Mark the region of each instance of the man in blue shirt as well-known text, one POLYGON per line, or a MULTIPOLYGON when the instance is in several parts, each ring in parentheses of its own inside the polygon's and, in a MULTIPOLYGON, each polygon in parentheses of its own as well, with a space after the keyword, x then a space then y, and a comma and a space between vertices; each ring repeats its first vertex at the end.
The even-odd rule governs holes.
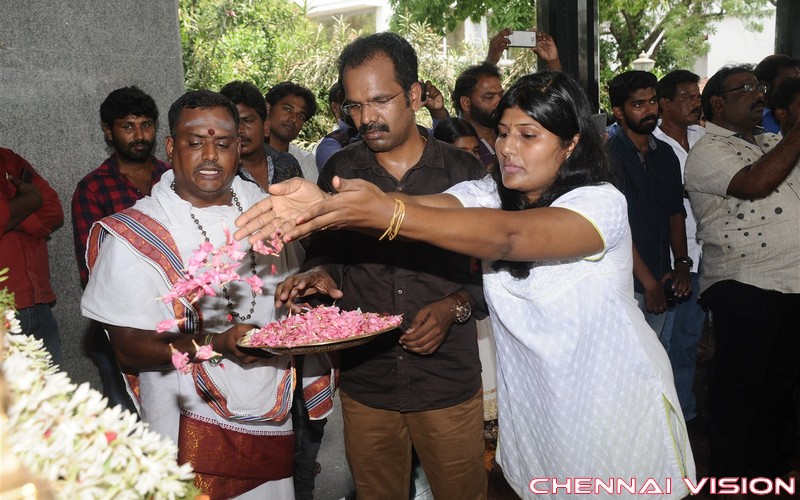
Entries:
POLYGON ((763 110, 761 126, 765 128, 768 132, 775 133, 780 132, 780 126, 774 114, 774 104, 772 101, 772 94, 786 78, 800 77, 800 60, 781 54, 774 54, 764 58, 753 70, 755 75, 759 82, 767 85, 767 89, 764 97, 766 104, 763 110))
POLYGON ((660 338, 669 305, 666 296, 672 294, 678 299, 691 293, 690 270, 693 262, 687 255, 683 193, 679 160, 670 146, 653 136, 658 117, 658 104, 655 88, 658 82, 654 74, 642 71, 629 71, 616 76, 609 84, 609 94, 613 113, 617 121, 613 127, 607 145, 611 159, 619 171, 620 187, 627 199, 629 219, 633 240, 633 264, 635 297, 649 324, 660 338), (670 247, 675 255, 674 269, 670 257, 670 247))

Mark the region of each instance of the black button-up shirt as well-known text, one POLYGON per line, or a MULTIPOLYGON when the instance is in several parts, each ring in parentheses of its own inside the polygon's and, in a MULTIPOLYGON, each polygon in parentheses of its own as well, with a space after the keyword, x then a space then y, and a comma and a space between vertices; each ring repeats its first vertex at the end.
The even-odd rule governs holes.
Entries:
MULTIPOLYGON (((468 290, 479 303, 483 303, 480 274, 471 270, 469 257, 440 249, 429 244, 398 239, 390 241, 348 230, 317 232, 311 239, 303 269, 325 264, 345 295, 337 303, 344 311, 359 308, 365 312, 379 312, 404 315, 402 328, 408 328, 421 308, 463 288, 468 290)), ((466 401, 480 389, 481 382, 475 319, 471 318, 465 325, 453 324, 442 345, 432 355, 420 355, 406 351, 399 345, 400 329, 382 334, 364 345, 341 351, 340 387, 353 399, 371 407, 399 411, 417 411, 444 408, 466 401)), ((483 166, 470 154, 436 140, 429 136, 420 161, 398 181, 377 162, 374 154, 364 142, 351 145, 332 156, 325 164, 318 182, 323 191, 333 191, 331 181, 334 175, 368 180, 386 192, 402 192, 415 195, 439 193, 462 181, 476 179, 482 176, 483 166)))
MULTIPOLYGON (((672 263, 670 259, 670 217, 677 214, 686 215, 683 203, 683 190, 679 161, 671 147, 651 134, 649 148, 646 155, 642 155, 624 131, 616 123, 612 129, 607 145, 612 162, 618 170, 621 189, 626 197, 633 242, 642 259, 656 280, 672 269, 672 263)), ((644 293, 644 286, 635 278, 634 287, 636 292, 644 293)))

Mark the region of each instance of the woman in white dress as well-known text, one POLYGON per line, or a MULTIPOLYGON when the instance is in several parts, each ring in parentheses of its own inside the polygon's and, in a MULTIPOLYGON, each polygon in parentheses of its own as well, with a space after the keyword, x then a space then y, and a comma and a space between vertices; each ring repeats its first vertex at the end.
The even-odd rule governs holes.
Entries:
POLYGON ((387 234, 423 241, 485 260, 484 288, 497 344, 497 376, 500 432, 497 458, 508 481, 521 497, 564 497, 579 493, 605 497, 649 494, 663 498, 681 498, 689 492, 683 478, 694 480, 694 463, 667 356, 637 307, 632 288, 632 246, 624 196, 610 183, 613 177, 600 134, 592 122, 588 99, 575 81, 560 72, 544 72, 522 77, 505 93, 496 110, 498 168, 482 180, 459 184, 440 195, 417 197, 382 192, 370 184, 354 180, 340 180, 334 197, 298 180, 271 187, 272 197, 240 217, 240 235, 269 236, 279 225, 286 242, 315 230, 354 227, 381 234, 390 220, 387 234))

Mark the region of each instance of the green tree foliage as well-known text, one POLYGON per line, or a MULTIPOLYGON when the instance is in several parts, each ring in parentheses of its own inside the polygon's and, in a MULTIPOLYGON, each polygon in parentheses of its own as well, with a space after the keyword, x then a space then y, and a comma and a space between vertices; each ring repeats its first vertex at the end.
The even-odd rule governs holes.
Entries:
MULTIPOLYGON (((601 68, 611 71, 630 68, 630 64, 642 52, 654 48, 651 55, 656 61, 656 67, 666 72, 677 67, 690 67, 696 58, 708 52, 707 34, 713 31, 712 23, 729 16, 741 19, 750 30, 759 31, 763 28, 759 23, 769 11, 770 0, 598 0, 602 36, 600 47, 601 68)), ((479 20, 484 15, 488 16, 492 34, 505 26, 514 29, 530 29, 535 19, 535 0, 470 0, 453 2, 449 0, 390 0, 396 11, 411 21, 428 20, 434 28, 451 31, 465 19, 479 20)))
MULTIPOLYGON (((337 78, 336 61, 343 47, 361 33, 340 19, 326 27, 309 19, 303 9, 290 0, 178 0, 186 87, 218 89, 231 80, 250 80, 264 92, 278 82, 290 80, 310 88, 318 97, 319 113, 303 127, 299 142, 310 146, 335 126, 327 105, 327 91, 337 78)), ((653 47, 652 57, 656 60, 656 73, 662 73, 677 67, 690 67, 695 57, 709 51, 705 37, 714 21, 728 15, 744 19, 750 29, 761 29, 758 20, 764 17, 769 0, 600 0, 601 40, 601 87, 616 72, 630 68, 630 63, 642 51, 653 47)), ((447 108, 453 110, 450 98, 455 77, 467 66, 483 60, 487 46, 460 45, 443 50, 442 34, 466 18, 478 19, 489 11, 490 35, 505 26, 522 30, 534 25, 534 0, 469 0, 456 2, 440 0, 392 0, 398 12, 393 20, 393 30, 414 44, 420 60, 420 79, 432 81, 444 94, 447 108)), ((528 49, 513 49, 513 65, 504 68, 505 86, 535 67, 535 57, 528 49)), ((428 113, 419 113, 421 123, 429 122, 428 113)))
POLYGON ((446 0, 391 0, 390 2, 395 12, 395 21, 401 16, 405 16, 410 22, 427 22, 435 30, 453 31, 457 25, 467 19, 477 22, 485 15, 489 14, 489 28, 495 32, 505 27, 522 30, 534 28, 535 14, 534 0, 459 0, 454 2, 446 0))
MULTIPOLYGON (((328 109, 327 98, 328 90, 338 77, 336 61, 344 46, 361 34, 340 18, 327 27, 310 20, 298 6, 289 0, 180 0, 180 19, 186 89, 206 88, 217 90, 231 80, 246 80, 255 83, 264 93, 273 85, 282 81, 291 81, 307 87, 315 93, 319 110, 316 116, 304 125, 298 143, 309 147, 334 127, 334 120, 328 109)), ((396 22, 396 32, 411 42, 418 54, 421 80, 431 80, 444 94, 446 107, 452 110, 450 98, 455 78, 467 66, 483 60, 486 54, 486 46, 464 44, 444 50, 441 30, 424 21, 418 22, 401 15, 396 22)), ((530 70, 534 57, 529 53, 522 55, 507 73, 509 78, 530 70)), ((430 124, 429 114, 423 110, 418 116, 422 124, 430 124)))
POLYGON ((706 36, 714 31, 712 23, 729 16, 741 19, 749 30, 760 31, 764 28, 758 22, 768 14, 769 0, 604 0, 599 2, 599 15, 603 40, 601 44, 601 63, 611 68, 629 69, 631 63, 643 51, 652 51, 649 56, 656 61, 656 68, 666 72, 676 68, 690 68, 697 57, 708 53, 709 47, 706 36))
POLYGON ((274 84, 284 81, 292 81, 309 88, 318 96, 319 113, 303 127, 299 140, 301 144, 314 142, 334 127, 334 120, 327 111, 327 91, 336 79, 335 60, 343 46, 359 34, 340 21, 328 29, 310 20, 299 6, 289 0, 179 0, 179 13, 186 89, 206 88, 216 90, 233 80, 248 80, 265 92, 274 84))

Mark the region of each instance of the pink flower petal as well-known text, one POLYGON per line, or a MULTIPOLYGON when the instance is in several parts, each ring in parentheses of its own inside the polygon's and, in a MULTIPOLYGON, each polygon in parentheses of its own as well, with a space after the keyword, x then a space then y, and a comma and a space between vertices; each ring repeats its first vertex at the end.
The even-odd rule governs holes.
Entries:
POLYGON ((176 327, 180 322, 176 319, 167 319, 160 322, 156 325, 156 331, 159 333, 163 333, 169 331, 174 327, 176 327))
POLYGON ((210 344, 201 346, 199 345, 192 338, 192 342, 195 348, 195 359, 201 361, 205 361, 213 358, 223 356, 219 353, 215 352, 210 344))
POLYGON ((186 374, 190 372, 192 368, 192 364, 189 360, 188 353, 179 352, 170 342, 169 346, 172 352, 171 358, 173 366, 182 374, 186 374))
POLYGON ((256 275, 252 275, 245 280, 251 287, 254 293, 259 294, 263 293, 263 282, 260 277, 256 275))

